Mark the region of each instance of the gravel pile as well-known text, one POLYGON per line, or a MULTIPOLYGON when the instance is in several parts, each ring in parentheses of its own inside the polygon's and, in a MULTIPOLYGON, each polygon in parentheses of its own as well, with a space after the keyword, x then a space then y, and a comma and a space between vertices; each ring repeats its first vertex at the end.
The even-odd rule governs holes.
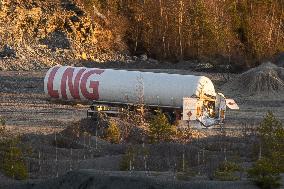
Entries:
POLYGON ((261 98, 264 100, 277 100, 284 99, 283 90, 284 92, 284 68, 278 66, 269 62, 263 64, 258 67, 252 69, 240 75, 236 78, 230 81, 223 86, 222 85, 222 89, 228 96, 235 97, 252 97, 261 98))

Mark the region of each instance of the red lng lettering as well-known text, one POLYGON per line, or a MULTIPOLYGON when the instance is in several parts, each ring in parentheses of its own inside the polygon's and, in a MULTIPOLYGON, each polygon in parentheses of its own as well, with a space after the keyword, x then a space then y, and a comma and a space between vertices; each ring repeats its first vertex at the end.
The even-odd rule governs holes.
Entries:
POLYGON ((55 76, 59 68, 60 67, 54 67, 51 71, 49 75, 48 81, 47 85, 48 93, 50 96, 50 97, 55 98, 59 98, 59 95, 58 90, 54 90, 54 88, 53 90, 54 84, 53 84, 55 76))
POLYGON ((88 92, 87 87, 87 81, 89 77, 93 74, 97 74, 99 75, 105 71, 103 70, 91 70, 89 71, 83 75, 82 80, 81 78, 81 83, 80 88, 82 93, 84 97, 90 100, 98 100, 99 98, 99 90, 98 92, 99 85, 99 81, 90 81, 89 89, 90 87, 92 90, 92 92, 88 92))
POLYGON ((67 68, 63 74, 61 81, 61 91, 62 97, 63 99, 67 99, 67 95, 66 91, 67 79, 68 81, 68 86, 71 96, 75 99, 80 99, 79 91, 79 87, 80 79, 83 73, 86 69, 81 69, 76 75, 74 82, 72 81, 75 68, 67 68))

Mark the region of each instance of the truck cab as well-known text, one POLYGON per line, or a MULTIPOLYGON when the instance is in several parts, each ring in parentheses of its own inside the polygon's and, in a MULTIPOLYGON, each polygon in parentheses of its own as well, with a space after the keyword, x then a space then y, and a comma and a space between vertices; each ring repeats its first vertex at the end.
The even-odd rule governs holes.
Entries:
POLYGON ((198 121, 205 127, 210 127, 216 125, 220 125, 224 123, 227 105, 230 109, 239 109, 239 107, 233 99, 226 99, 224 95, 221 93, 217 93, 215 97, 206 96, 202 96, 199 98, 184 97, 183 100, 183 120, 186 121, 193 121, 197 120, 198 121))

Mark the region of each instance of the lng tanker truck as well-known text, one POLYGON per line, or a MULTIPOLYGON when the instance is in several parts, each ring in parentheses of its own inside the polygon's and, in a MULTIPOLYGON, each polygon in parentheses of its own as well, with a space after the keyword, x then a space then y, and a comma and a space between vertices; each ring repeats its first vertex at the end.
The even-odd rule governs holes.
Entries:
POLYGON ((223 94, 214 92, 216 91, 212 82, 209 78, 202 76, 186 75, 159 73, 120 70, 62 66, 56 66, 49 69, 44 80, 44 89, 46 94, 50 99, 62 101, 70 101, 78 103, 88 103, 91 105, 87 113, 88 116, 94 116, 100 113, 111 115, 116 115, 121 113, 127 107, 133 110, 137 109, 142 105, 151 111, 161 110, 169 119, 172 122, 178 119, 190 121, 199 121, 203 126, 208 127, 218 124, 222 124, 225 118, 226 106, 232 109, 240 109, 233 99, 226 99, 223 94))

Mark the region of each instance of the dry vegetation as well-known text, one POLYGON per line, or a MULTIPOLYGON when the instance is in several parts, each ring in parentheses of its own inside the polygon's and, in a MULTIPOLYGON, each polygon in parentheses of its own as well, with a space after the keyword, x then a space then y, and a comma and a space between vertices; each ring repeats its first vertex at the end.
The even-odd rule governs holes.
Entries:
MULTIPOLYGON (((113 125, 108 129, 108 119, 97 122, 92 120, 85 119, 87 106, 57 104, 46 100, 43 89, 43 79, 45 72, 27 71, 8 72, 3 70, 0 74, 0 104, 1 124, 5 125, 2 130, 14 135, 20 135, 20 144, 12 147, 19 147, 25 153, 27 148, 32 149, 30 154, 24 153, 24 162, 27 167, 29 182, 34 182, 33 179, 44 179, 58 177, 63 182, 74 184, 74 179, 70 178, 70 174, 81 179, 84 174, 77 169, 91 169, 108 171, 112 174, 119 175, 118 180, 122 182, 130 182, 123 174, 141 174, 137 181, 148 182, 147 178, 160 179, 175 182, 184 181, 188 184, 193 184, 197 182, 196 187, 206 186, 211 187, 215 181, 209 180, 230 180, 241 179, 240 183, 245 188, 252 188, 252 183, 245 182, 246 176, 246 169, 251 166, 259 157, 260 151, 258 144, 256 129, 268 110, 273 110, 277 118, 283 120, 283 107, 282 102, 270 95, 269 102, 257 98, 266 91, 260 90, 254 94, 254 105, 246 99, 250 93, 243 93, 244 97, 238 98, 238 102, 241 107, 241 111, 227 111, 225 128, 222 132, 219 128, 201 131, 189 129, 182 131, 173 127, 169 128, 169 124, 165 121, 164 116, 157 116, 152 122, 146 119, 147 111, 129 112, 119 118, 111 119, 113 125), (71 170, 76 172, 60 177, 71 170), (125 170, 127 172, 115 172, 125 170)), ((272 69, 281 79, 280 68, 267 64, 245 73, 248 78, 255 78, 259 72, 269 73, 272 69)), ((238 94, 222 85, 227 81, 222 74, 207 74, 217 86, 223 88, 222 92, 231 91, 233 96, 238 94)), ((10 189, 12 183, 16 184, 15 180, 8 179, 4 176, 0 176, 1 181, 10 189)), ((233 182, 229 184, 222 181, 217 181, 216 188, 224 186, 228 188, 235 186, 233 182)), ((166 70, 172 73, 193 74, 189 70, 166 70)), ((7 171, 12 168, 11 163, 23 158, 19 156, 13 156, 12 162, 8 161, 7 171)), ((240 87, 242 83, 241 74, 234 76, 240 87)), ((268 175, 268 182, 277 177, 278 172, 268 175)), ((97 178, 97 173, 88 172, 88 178, 97 178)), ((262 168, 261 163, 256 170, 256 179, 262 168)), ((12 151, 10 146, 6 146, 6 154, 12 151)), ((91 182, 89 187, 100 182, 91 182)), ((139 98, 144 96, 138 90, 139 98)), ((274 92, 281 94, 281 90, 274 90, 274 92)), ((47 186, 55 186, 47 181, 47 186)), ((20 170, 25 170, 23 166, 19 165, 20 170)), ((268 168, 272 168, 270 164, 265 164, 268 168)), ((262 149, 262 156, 267 153, 262 149)), ((237 85, 231 82, 230 87, 237 85)), ((264 80, 255 80, 262 83, 264 80)), ((104 178, 110 178, 106 174, 104 178)), ((66 188, 70 187, 67 183, 66 188)))
MULTIPOLYGON (((248 179, 246 172, 249 171, 257 183, 265 182, 265 185, 275 184, 279 187, 279 173, 283 168, 282 160, 283 136, 283 126, 270 112, 262 123, 260 129, 241 127, 232 131, 219 129, 211 130, 196 131, 189 129, 188 140, 181 141, 175 137, 166 141, 154 141, 150 138, 142 143, 128 139, 127 141, 122 136, 120 141, 112 141, 113 132, 105 139, 117 144, 112 144, 102 139, 105 134, 91 130, 104 130, 108 133, 108 128, 115 127, 112 120, 109 126, 101 125, 95 122, 84 120, 73 124, 62 132, 45 135, 24 134, 20 137, 21 145, 17 144, 12 146, 1 143, 2 151, 7 151, 9 156, 13 154, 14 159, 5 164, 8 169, 3 171, 5 175, 19 179, 24 177, 15 177, 20 174, 31 179, 41 179, 59 177, 55 180, 48 180, 41 183, 32 184, 34 188, 39 188, 44 184, 46 188, 52 188, 56 186, 66 188, 85 183, 82 175, 92 178, 97 178, 99 172, 104 173, 103 180, 115 176, 119 182, 125 182, 131 184, 131 178, 136 178, 139 184, 154 186, 151 179, 162 184, 168 183, 174 183, 173 188, 182 183, 182 189, 188 185, 196 183, 193 188, 198 188, 204 185, 219 188, 225 187, 234 189, 233 182, 218 182, 222 181, 239 181, 243 189, 253 187, 251 183, 244 181, 248 179), (253 162, 259 159, 258 164, 266 159, 273 160, 274 164, 266 163, 264 168, 261 164, 251 169, 253 162), (23 172, 19 172, 14 166, 18 164, 24 167, 23 172), (85 173, 78 171, 80 169, 92 169, 85 173), (21 150, 30 152, 21 155, 21 150), (9 150, 16 150, 12 154, 9 150), (199 133, 197 137, 193 134, 199 133)), ((92 179, 84 188, 91 188, 102 182, 106 187, 110 187, 116 182, 112 180, 107 182, 92 179)), ((29 188, 34 181, 30 179, 30 183, 24 183, 18 186, 29 188)), ((157 124, 160 120, 163 125, 165 121, 158 118, 153 126, 162 129, 157 124)), ((144 130, 136 131, 135 135, 145 136, 144 130)), ((126 187, 120 184, 116 188, 126 187)), ((179 133, 171 133, 172 137, 179 133)), ((117 135, 115 131, 114 140, 117 135)), ((144 188, 142 185, 137 188, 144 188)))
POLYGON ((111 55, 114 50, 119 48, 124 43, 116 42, 115 37, 110 30, 102 26, 97 22, 93 21, 84 10, 73 2, 68 0, 42 1, 31 0, 27 1, 7 0, 2 0, 0 3, 0 45, 2 49, 0 60, 0 69, 5 70, 14 70, 21 69, 26 70, 33 69, 46 68, 58 64, 74 64, 74 60, 79 59, 88 59, 100 61, 106 59, 111 59, 111 55), (109 56, 103 55, 107 53, 110 54, 109 56))
MULTIPOLYGON (((283 6, 283 0, 267 0, 255 1, 243 0, 239 1, 233 0, 226 1, 204 0, 199 1, 185 0, 168 0, 146 1, 133 0, 135 1, 117 0, 106 1, 100 0, 76 0, 87 7, 93 7, 106 16, 106 20, 114 31, 124 35, 130 51, 135 54, 145 53, 159 59, 164 59, 179 60, 196 58, 197 59, 215 61, 221 60, 231 64, 238 63, 244 66, 254 66, 260 60, 272 57, 275 53, 283 51, 284 34, 283 21, 284 17, 283 6), (122 28, 118 28, 117 17, 122 28)), ((94 9, 90 8, 87 12, 94 12, 94 9)))
POLYGON ((1 70, 12 69, 33 69, 49 67, 55 64, 75 64, 77 60, 86 60, 94 62, 116 61, 131 62, 138 60, 127 55, 145 55, 163 61, 195 60, 214 64, 237 65, 243 67, 253 67, 265 59, 270 59, 278 53, 283 52, 284 36, 284 21, 283 0, 255 0, 251 1, 243 0, 216 1, 168 0, 149 1, 105 0, 62 0, 48 1, 30 0, 26 1, 8 0, 0 0, 0 45, 2 49, 0 63, 1 70))
MULTIPOLYGON (((54 104, 46 100, 42 89, 44 72, 0 72, 0 160, 1 180, 10 189, 16 181, 6 178, 22 179, 29 178, 32 184, 20 183, 19 187, 49 188, 56 187, 59 182, 62 188, 103 186, 108 187, 112 184, 118 187, 122 186, 142 188, 156 186, 194 188, 234 188, 238 187, 251 188, 253 184, 243 180, 249 179, 246 171, 251 167, 250 175, 255 182, 261 186, 279 186, 279 173, 283 171, 283 127, 284 73, 283 69, 269 63, 252 69, 239 75, 207 74, 227 96, 236 98, 242 111, 228 111, 225 128, 215 128, 211 130, 195 130, 190 127, 185 130, 170 125, 164 115, 159 113, 149 121, 143 106, 139 112, 128 112, 120 118, 95 120, 82 119, 85 115, 86 106, 54 104), (60 177, 59 179, 39 184, 32 180, 60 177), (268 110, 273 110, 279 121, 270 113, 260 125, 260 123, 268 110), (105 171, 78 171, 80 169, 92 169, 105 171), (230 183, 211 180, 234 181, 230 183), (61 177, 71 170, 75 171, 61 177), (117 178, 117 183, 112 181, 117 178)), ((254 67, 264 59, 269 59, 284 49, 284 0, 228 0, 224 1, 206 0, 143 0, 45 0, 0 0, 0 70, 30 70, 46 68, 56 64, 75 65, 80 61, 97 62, 114 61, 131 62, 153 58, 161 62, 160 67, 169 65, 167 61, 174 62, 179 61, 185 64, 194 60, 205 62, 204 67, 220 64, 229 66, 254 67)), ((193 74, 186 70, 165 70, 185 74, 193 74)), ((201 75, 205 73, 195 73, 201 75)))

